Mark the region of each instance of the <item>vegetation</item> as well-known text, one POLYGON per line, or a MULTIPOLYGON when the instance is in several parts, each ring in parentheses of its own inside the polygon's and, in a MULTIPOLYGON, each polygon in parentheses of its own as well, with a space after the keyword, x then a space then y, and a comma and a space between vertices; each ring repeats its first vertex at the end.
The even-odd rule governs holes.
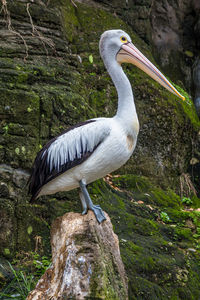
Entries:
POLYGON ((187 197, 183 197, 181 200, 183 204, 184 203, 187 205, 191 205, 193 203, 192 199, 191 199, 187 197))
POLYGON ((185 210, 185 203, 182 203, 181 198, 171 190, 165 191, 155 186, 147 178, 133 175, 125 175, 121 176, 113 176, 107 183, 100 181, 94 183, 90 191, 95 199, 110 215, 115 231, 118 235, 120 242, 121 253, 129 279, 129 293, 130 299, 137 299, 139 294, 141 298, 148 299, 145 294, 150 291, 151 299, 174 299, 198 299, 200 294, 197 288, 200 277, 200 248, 199 228, 200 224, 200 212, 194 209, 190 210, 185 210))
MULTIPOLYGON (((10 260, 11 278, 7 278, 0 270, 0 279, 1 299, 9 298, 24 299, 50 264, 50 227, 53 220, 58 216, 70 211, 81 212, 81 206, 78 200, 78 191, 73 191, 42 198, 31 206, 27 194, 26 184, 31 166, 37 152, 47 140, 60 133, 69 126, 86 119, 101 116, 111 116, 115 113, 117 101, 116 92, 104 67, 98 52, 98 40, 103 31, 112 28, 121 28, 129 32, 136 46, 155 64, 150 48, 131 28, 115 15, 96 6, 91 7, 83 2, 74 6, 70 0, 50 0, 48 7, 34 3, 29 5, 29 12, 41 30, 47 24, 52 27, 42 33, 50 32, 55 45, 55 49, 42 41, 35 31, 31 32, 30 19, 25 4, 21 1, 7 1, 13 26, 17 30, 18 24, 28 30, 27 49, 22 38, 14 32, 8 32, 12 37, 12 43, 1 42, 0 59, 1 74, 0 81, 1 100, 0 105, 2 113, 0 157, 5 164, 1 169, 1 185, 0 214, 3 238, 0 234, 0 251, 2 259, 10 260), (17 253, 24 252, 16 261, 17 253)), ((108 179, 100 180, 89 186, 92 197, 110 216, 116 233, 119 237, 121 254, 129 279, 129 299, 200 299, 200 200, 196 194, 191 178, 187 173, 190 159, 198 150, 198 134, 200 126, 193 104, 186 92, 177 86, 178 90, 186 97, 186 101, 179 100, 165 90, 139 70, 133 67, 124 67, 126 72, 134 88, 134 93, 141 129, 135 154, 124 167, 108 179)))
POLYGON ((47 269, 50 265, 50 261, 48 257, 44 256, 40 256, 39 254, 31 252, 26 260, 22 266, 19 266, 20 261, 15 260, 12 266, 10 262, 8 263, 11 273, 12 278, 9 284, 2 288, 0 295, 0 300, 13 299, 25 300, 30 292, 35 286, 37 282, 47 269))

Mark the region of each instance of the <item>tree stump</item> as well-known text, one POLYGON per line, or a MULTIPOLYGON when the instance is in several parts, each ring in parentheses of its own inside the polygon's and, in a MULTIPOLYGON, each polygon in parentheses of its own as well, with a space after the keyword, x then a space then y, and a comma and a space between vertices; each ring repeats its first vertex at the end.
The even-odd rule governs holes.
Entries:
POLYGON ((120 255, 118 238, 114 233, 109 216, 105 213, 107 220, 100 224, 97 222, 93 212, 89 211, 83 216, 77 213, 68 213, 63 216, 56 219, 53 224, 51 230, 52 264, 38 282, 35 289, 28 295, 27 300, 38 300, 85 299, 106 299, 110 300, 119 299, 124 300, 128 299, 127 284, 127 279, 122 261, 120 255))

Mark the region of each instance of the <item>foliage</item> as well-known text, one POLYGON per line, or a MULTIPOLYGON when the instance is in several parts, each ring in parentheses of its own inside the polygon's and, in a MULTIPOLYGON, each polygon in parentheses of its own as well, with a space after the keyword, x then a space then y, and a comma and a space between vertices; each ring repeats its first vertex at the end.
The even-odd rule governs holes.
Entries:
POLYGON ((49 266, 50 265, 50 261, 48 257, 46 256, 42 256, 42 257, 37 253, 31 253, 31 254, 33 258, 32 262, 31 262, 33 266, 33 270, 25 270, 23 265, 21 268, 13 267, 10 262, 8 262, 10 269, 11 270, 13 279, 11 281, 3 290, 0 294, 0 300, 13 299, 25 300, 28 295, 30 292, 35 286, 38 280, 44 273, 49 266))
POLYGON ((113 224, 115 233, 118 235, 120 243, 120 250, 129 280, 129 299, 199 299, 200 294, 199 290, 200 274, 199 245, 200 212, 194 209, 190 210, 185 209, 180 197, 171 190, 162 190, 153 184, 148 178, 130 174, 121 176, 110 176, 108 181, 96 181, 89 187, 90 193, 96 204, 100 204, 103 209, 108 212, 113 224))
POLYGON ((183 197, 181 200, 181 202, 187 205, 193 204, 193 203, 192 199, 191 199, 187 197, 183 197))
MULTIPOLYGON (((199 253, 200 217, 197 211, 184 210, 179 196, 169 190, 165 191, 152 186, 145 178, 126 174, 142 174, 151 177, 153 181, 163 185, 177 188, 177 174, 186 168, 185 158, 188 160, 196 144, 196 134, 200 124, 191 101, 184 91, 175 86, 186 99, 184 102, 166 91, 155 82, 144 75, 140 70, 135 70, 132 66, 126 70, 131 81, 134 85, 134 91, 138 113, 141 123, 141 129, 137 150, 129 162, 120 172, 125 174, 124 178, 116 177, 113 181, 119 189, 108 188, 101 180, 90 187, 93 193, 93 197, 109 214, 116 232, 120 239, 121 252, 129 279, 130 298, 147 299, 200 299, 199 253), (180 272, 184 274, 186 268, 188 273, 187 282, 180 272), (172 183, 168 184, 169 177, 172 183)), ((51 56, 47 64, 43 47, 37 47, 36 57, 29 54, 30 60, 24 61, 24 52, 20 53, 18 42, 15 54, 14 39, 10 47, 1 49, 1 102, 4 119, 2 125, 3 143, 0 147, 2 160, 9 165, 26 170, 30 168, 37 152, 48 139, 58 134, 68 126, 83 120, 103 115, 111 116, 115 110, 117 98, 115 90, 99 56, 97 40, 103 31, 112 28, 121 28, 130 33, 135 45, 152 61, 152 57, 148 47, 132 30, 115 15, 94 6, 88 7, 82 1, 75 10, 69 0, 53 0, 45 2, 63 4, 58 14, 57 7, 50 15, 51 9, 40 15, 44 8, 43 4, 37 11, 37 3, 32 5, 30 11, 34 13, 35 19, 41 27, 49 24, 58 31, 58 17, 62 15, 63 29, 67 38, 60 41, 56 34, 56 48, 63 50, 51 56)), ((49 249, 49 226, 55 217, 69 211, 80 211, 76 191, 64 195, 60 193, 50 198, 48 202, 42 201, 32 206, 28 204, 21 186, 13 197, 17 184, 10 179, 8 188, 11 192, 11 199, 1 201, 0 209, 10 227, 5 232, 5 242, 1 244, 3 256, 12 257, 17 249, 34 250, 34 238, 38 233, 42 238, 41 246, 46 254, 49 249), (10 228, 14 229, 12 234, 6 235, 10 228)), ((26 291, 33 286, 48 264, 48 259, 34 256, 31 263, 33 267, 28 270, 15 265, 15 271, 21 284, 26 291)), ((24 1, 7 1, 12 7, 13 17, 17 12, 22 20, 27 13, 24 1)), ((13 281, 8 289, 4 290, 5 294, 16 295, 15 299, 24 297, 17 290, 18 281, 13 273, 13 281)), ((192 198, 194 207, 199 208, 199 199, 192 198)), ((6 173, 5 179, 7 183, 7 176, 14 177, 10 171, 6 173)), ((35 35, 32 42, 36 42, 35 35)))
POLYGON ((89 56, 89 61, 92 65, 93 63, 93 57, 91 53, 89 56))
POLYGON ((161 212, 160 214, 161 220, 165 223, 169 223, 170 222, 170 218, 166 212, 161 212))
POLYGON ((33 265, 34 264, 36 270, 35 273, 38 277, 41 277, 49 266, 50 265, 50 261, 48 257, 46 256, 42 256, 40 260, 40 255, 36 253, 34 255, 33 265))
POLYGON ((20 270, 15 270, 12 265, 8 262, 9 265, 13 275, 13 280, 9 283, 11 284, 7 285, 5 289, 0 294, 0 299, 16 299, 25 300, 28 294, 34 287, 34 276, 32 275, 28 275, 24 272, 20 270))

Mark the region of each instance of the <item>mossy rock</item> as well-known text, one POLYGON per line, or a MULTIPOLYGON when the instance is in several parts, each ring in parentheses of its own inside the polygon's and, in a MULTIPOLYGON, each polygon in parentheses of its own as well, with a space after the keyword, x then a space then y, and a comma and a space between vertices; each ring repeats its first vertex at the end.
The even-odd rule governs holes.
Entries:
MULTIPOLYGON (((76 2, 76 8, 70 0, 50 0, 42 4, 32 3, 29 10, 36 26, 48 40, 43 40, 31 31, 30 17, 27 13, 26 3, 19 1, 8 1, 8 8, 11 14, 12 24, 17 31, 21 25, 27 34, 28 58, 23 40, 16 34, 8 32, 1 12, 3 34, 7 34, 7 39, 0 41, 0 81, 1 101, 0 105, 2 120, 0 146, 0 157, 2 162, 8 166, 7 171, 3 172, 1 189, 3 193, 0 202, 2 217, 10 227, 0 245, 1 255, 11 259, 17 252, 35 250, 36 246, 41 253, 50 253, 49 229, 53 220, 68 211, 82 211, 77 190, 42 198, 30 206, 26 185, 27 175, 16 181, 26 169, 29 172, 37 152, 49 139, 60 133, 69 126, 86 119, 102 116, 112 117, 117 108, 117 94, 99 56, 98 44, 101 33, 106 29, 121 28, 129 33, 135 45, 155 64, 150 47, 120 18, 94 3, 76 2), (36 242, 36 237, 41 237, 40 241, 36 242)), ((200 219, 197 209, 199 205, 199 198, 195 196, 190 210, 180 201, 179 190, 180 175, 187 172, 191 159, 198 151, 198 135, 200 124, 189 96, 182 91, 186 97, 185 103, 176 98, 139 70, 132 66, 123 66, 132 84, 141 128, 135 153, 124 167, 115 173, 111 187, 101 179, 88 187, 95 202, 101 204, 102 208, 109 213, 115 230, 120 240, 121 253, 129 279, 129 294, 131 299, 200 299, 199 249, 200 219)))
MULTIPOLYGON (((195 234, 199 226, 193 223, 192 228, 187 228, 187 221, 191 219, 190 213, 181 202, 180 197, 170 190, 166 191, 162 190, 155 186, 146 178, 138 177, 134 175, 112 177, 112 182, 110 186, 102 180, 92 184, 90 188, 90 192, 96 203, 100 204, 110 215, 114 228, 120 240, 120 246, 122 258, 124 262, 129 279, 129 299, 197 299, 200 295, 198 290, 200 275, 199 267, 200 262, 199 257, 199 238, 195 234), (169 222, 164 223, 160 216, 163 210, 169 215, 169 222), (168 204, 164 206, 164 201, 168 204)), ((198 215, 196 224, 200 221, 198 212, 192 212, 198 215)))

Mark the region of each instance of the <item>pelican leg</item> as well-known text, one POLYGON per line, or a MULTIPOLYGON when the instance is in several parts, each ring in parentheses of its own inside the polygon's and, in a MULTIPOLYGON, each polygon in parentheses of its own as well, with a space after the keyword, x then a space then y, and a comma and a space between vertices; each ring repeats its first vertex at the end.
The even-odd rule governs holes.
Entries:
POLYGON ((88 210, 87 203, 86 202, 83 194, 81 190, 79 193, 79 194, 82 206, 83 209, 82 214, 82 215, 86 214, 88 210))
MULTIPOLYGON (((81 189, 82 195, 83 195, 88 209, 92 210, 93 211, 98 222, 100 223, 105 220, 106 220, 106 218, 100 206, 98 205, 94 205, 87 190, 86 185, 82 179, 79 183, 81 189)), ((85 211, 85 206, 84 208, 84 213, 85 211)))

